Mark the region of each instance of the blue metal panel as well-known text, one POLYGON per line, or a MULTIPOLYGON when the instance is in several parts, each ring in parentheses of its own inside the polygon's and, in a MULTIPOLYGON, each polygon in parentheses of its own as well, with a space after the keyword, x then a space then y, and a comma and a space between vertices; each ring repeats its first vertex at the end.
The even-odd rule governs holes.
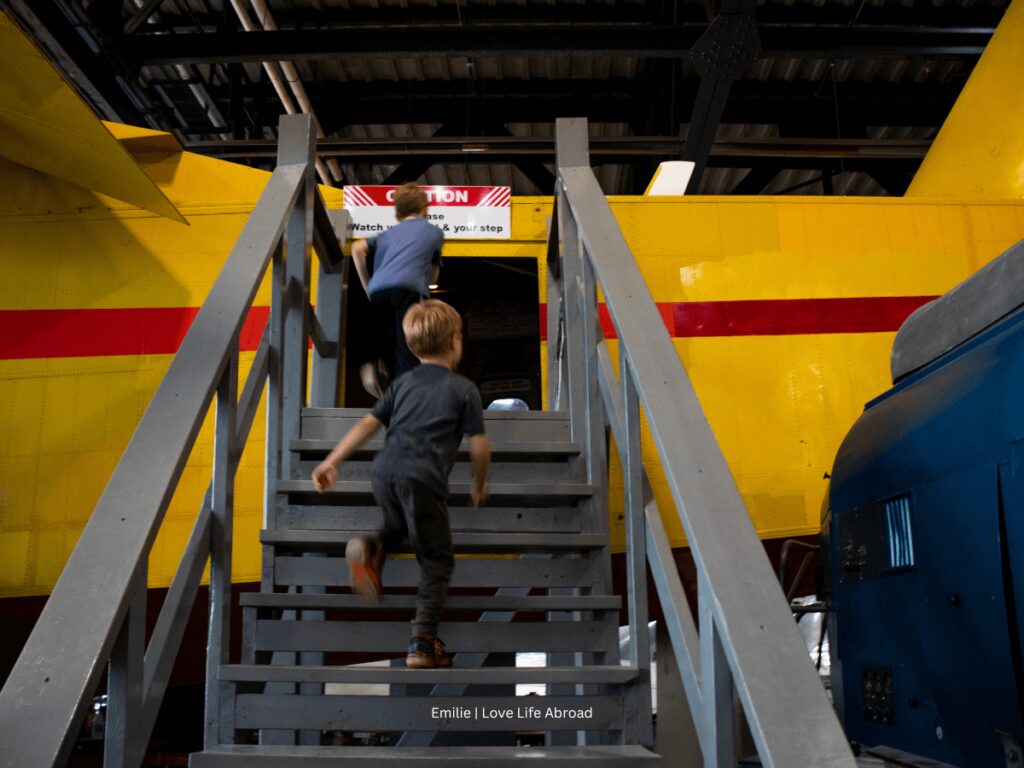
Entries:
POLYGON ((1017 313, 903 381, 870 404, 842 444, 835 463, 829 500, 831 517, 824 524, 834 607, 834 692, 850 738, 869 745, 884 744, 964 767, 1006 765, 998 731, 1022 734, 1022 650, 1018 620, 1024 613, 1024 447, 1024 312, 1017 313))

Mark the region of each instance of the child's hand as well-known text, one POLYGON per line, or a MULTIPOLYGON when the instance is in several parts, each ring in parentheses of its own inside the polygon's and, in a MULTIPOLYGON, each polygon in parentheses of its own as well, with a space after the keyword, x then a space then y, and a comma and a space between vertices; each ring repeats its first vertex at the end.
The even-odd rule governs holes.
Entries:
POLYGON ((486 483, 479 485, 474 483, 471 488, 470 498, 472 506, 479 507, 486 503, 488 496, 488 489, 486 483))
POLYGON ((312 475, 312 480, 317 490, 322 493, 330 488, 334 483, 337 477, 337 468, 330 462, 324 461, 313 470, 312 475))

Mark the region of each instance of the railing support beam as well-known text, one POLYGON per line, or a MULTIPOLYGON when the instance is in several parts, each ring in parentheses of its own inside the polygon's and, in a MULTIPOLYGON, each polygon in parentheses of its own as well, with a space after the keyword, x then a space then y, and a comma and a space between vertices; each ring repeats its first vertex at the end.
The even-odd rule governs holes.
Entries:
POLYGON ((233 743, 234 737, 232 701, 225 686, 219 679, 220 666, 229 663, 231 606, 232 538, 235 472, 238 452, 235 444, 238 373, 238 353, 230 358, 217 390, 212 492, 211 551, 209 602, 210 606, 206 672, 204 747, 211 750, 221 743, 233 743))
POLYGON ((104 746, 104 768, 136 768, 144 756, 148 735, 143 735, 143 702, 146 599, 146 569, 143 565, 132 583, 129 607, 110 657, 108 688, 108 704, 104 746))
POLYGON ((638 681, 633 687, 633 706, 629 708, 636 718, 636 741, 649 748, 654 742, 652 719, 650 684, 651 665, 648 620, 646 529, 644 509, 644 474, 641 449, 641 426, 639 404, 628 356, 620 350, 620 381, 622 389, 624 432, 620 437, 625 443, 624 479, 626 524, 628 609, 630 633, 629 662, 640 671, 638 681))

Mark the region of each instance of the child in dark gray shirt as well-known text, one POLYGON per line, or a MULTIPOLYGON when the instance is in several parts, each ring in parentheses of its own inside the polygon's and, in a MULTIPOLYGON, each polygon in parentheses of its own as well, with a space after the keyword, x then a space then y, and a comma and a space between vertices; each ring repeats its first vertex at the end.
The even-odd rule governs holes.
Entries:
POLYGON ((403 320, 403 331, 409 347, 422 364, 397 379, 366 417, 357 422, 312 474, 313 483, 322 493, 335 482, 338 466, 383 425, 387 428, 384 448, 376 455, 372 467, 372 488, 385 520, 375 539, 353 538, 345 551, 352 589, 374 603, 381 593, 381 572, 386 554, 396 549, 407 537, 422 571, 416 601, 416 612, 406 663, 410 668, 450 667, 451 660, 437 636, 437 625, 454 565, 450 526, 447 508, 448 480, 462 437, 467 434, 473 468, 471 503, 477 507, 487 499, 486 478, 490 457, 490 444, 484 432, 480 395, 472 382, 453 372, 462 354, 461 318, 453 308, 433 299, 410 307, 403 320))

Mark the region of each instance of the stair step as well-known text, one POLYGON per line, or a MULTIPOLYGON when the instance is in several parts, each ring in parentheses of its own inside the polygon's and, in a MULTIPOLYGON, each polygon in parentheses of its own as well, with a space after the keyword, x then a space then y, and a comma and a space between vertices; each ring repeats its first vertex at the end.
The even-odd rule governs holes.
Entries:
POLYGON ((414 696, 398 697, 367 695, 310 695, 242 693, 235 697, 235 727, 242 730, 272 729, 334 731, 453 731, 464 732, 497 731, 621 730, 623 726, 623 697, 619 695, 522 697, 510 696, 414 696))
POLYGON ((638 675, 636 668, 624 666, 535 667, 500 667, 432 669, 409 669, 404 667, 350 666, 305 666, 227 665, 220 668, 219 679, 237 682, 275 682, 361 684, 405 684, 502 685, 525 684, 624 684, 636 679, 638 675))
MULTIPOLYGON (((554 441, 550 442, 498 442, 491 440, 491 460, 505 460, 517 462, 526 462, 538 458, 574 456, 581 454, 581 447, 578 443, 554 441)), ((314 439, 292 439, 289 446, 293 452, 321 457, 330 452, 337 444, 336 440, 314 439)), ((353 455, 357 457, 365 457, 381 449, 384 443, 383 438, 375 437, 361 446, 353 455)), ((469 456, 469 439, 464 439, 459 447, 458 458, 464 460, 469 456)))
MULTIPOLYGON (((618 611, 621 607, 621 596, 614 595, 548 596, 460 595, 449 595, 445 603, 445 610, 536 612, 561 611, 618 611)), ((239 595, 241 607, 292 610, 346 610, 357 609, 392 610, 413 609, 415 605, 415 595, 384 595, 376 606, 367 606, 359 596, 352 594, 307 594, 246 592, 239 595)))
MULTIPOLYGON (((493 442, 525 443, 534 442, 570 442, 570 428, 566 412, 534 411, 484 411, 485 430, 493 442)), ((338 441, 353 424, 369 411, 363 409, 305 409, 302 416, 300 438, 338 441)))
MULTIPOLYGON (((491 503, 502 500, 511 501, 534 498, 553 500, 582 499, 591 497, 595 493, 592 485, 580 483, 497 483, 488 485, 491 503)), ((328 491, 322 494, 315 489, 311 480, 302 480, 279 480, 277 486, 278 492, 305 497, 321 498, 328 503, 336 503, 339 498, 347 495, 356 496, 373 496, 370 481, 339 481, 328 491)), ((450 500, 465 507, 470 491, 470 483, 451 483, 450 488, 450 500)))
MULTIPOLYGON (((511 532, 489 533, 469 533, 459 532, 452 535, 454 551, 458 553, 515 553, 531 551, 549 552, 556 551, 577 551, 600 548, 607 543, 606 538, 600 534, 564 533, 521 533, 511 532)), ((343 550, 350 540, 357 537, 366 538, 375 536, 375 531, 304 530, 300 531, 262 530, 259 541, 264 545, 305 550, 336 551, 343 550)), ((403 547, 402 552, 411 551, 403 547)))
MULTIPOLYGON (((497 531, 566 532, 579 532, 581 528, 581 511, 574 507, 480 507, 448 506, 452 531, 477 532, 497 531)), ((290 505, 277 511, 276 528, 280 530, 376 530, 382 525, 382 511, 378 506, 352 506, 290 505)))
POLYGON ((338 768, 357 768, 368 765, 377 768, 448 768, 452 766, 506 768, 527 764, 535 765, 542 761, 564 768, 659 768, 662 764, 661 757, 638 745, 547 747, 329 747, 224 745, 207 752, 193 754, 190 758, 190 768, 338 768))
MULTIPOLYGON (((596 582, 600 576, 592 559, 579 557, 553 558, 528 557, 510 558, 457 557, 450 586, 454 588, 478 587, 483 588, 516 587, 544 588, 587 587, 596 582)), ((277 556, 274 561, 274 584, 281 586, 321 586, 330 587, 349 586, 347 565, 343 557, 327 557, 277 556)), ((389 558, 382 577, 385 589, 395 587, 417 587, 422 572, 413 558, 389 558)))
MULTIPOLYGON (((488 474, 488 484, 576 484, 585 482, 585 466, 580 460, 567 461, 563 459, 554 461, 546 460, 522 462, 492 461, 488 474)), ((338 469, 337 482, 368 481, 371 477, 373 456, 362 456, 344 462, 338 469)), ((467 461, 458 461, 453 465, 449 478, 450 485, 469 484, 473 476, 472 464, 467 461)), ((313 471, 320 463, 320 458, 305 456, 291 473, 292 478, 309 479, 313 471)))
MULTIPOLYGON (((437 632, 451 652, 492 652, 496 653, 533 652, 604 652, 612 644, 617 645, 617 627, 608 623, 591 621, 541 622, 469 622, 445 621, 443 617, 437 632)), ((409 642, 410 624, 404 621, 306 621, 262 619, 255 622, 254 651, 378 652, 383 654, 405 653, 409 642)))

